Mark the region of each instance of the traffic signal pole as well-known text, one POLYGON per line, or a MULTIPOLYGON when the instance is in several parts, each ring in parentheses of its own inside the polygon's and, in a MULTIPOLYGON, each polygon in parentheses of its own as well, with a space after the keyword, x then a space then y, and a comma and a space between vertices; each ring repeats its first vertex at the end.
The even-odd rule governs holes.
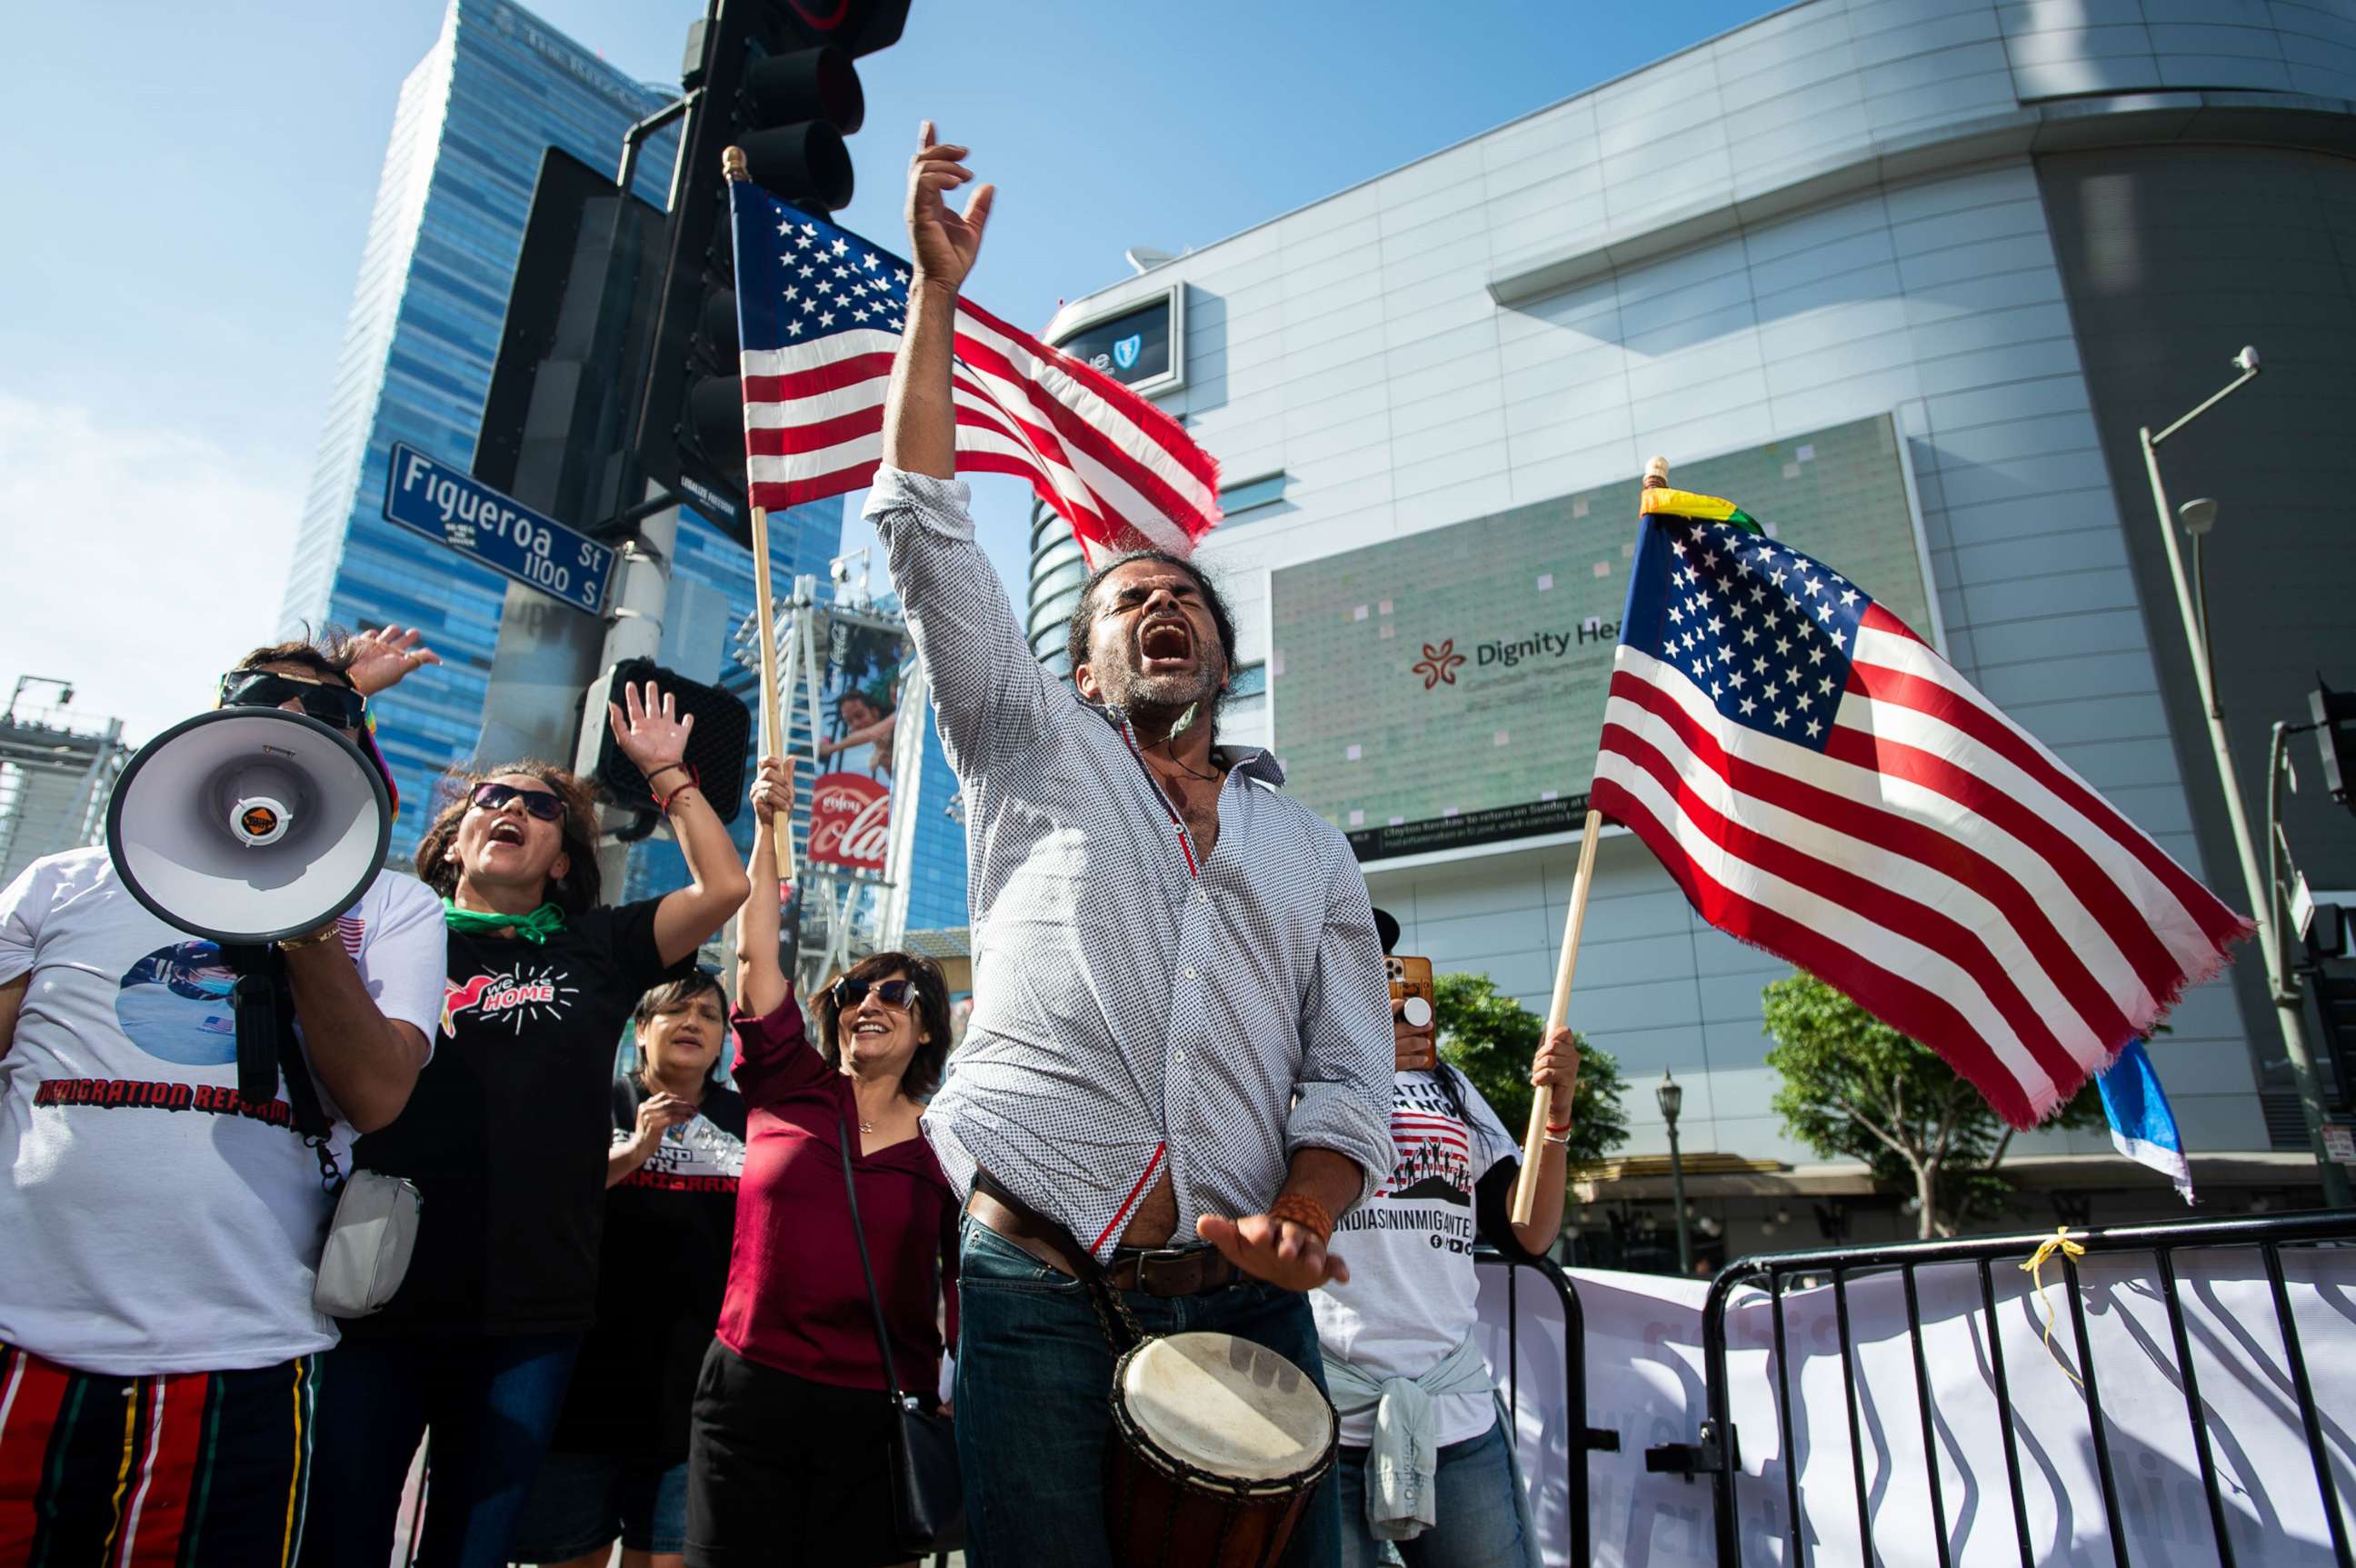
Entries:
MULTIPOLYGON (((851 61, 897 41, 909 0, 840 0, 823 8, 787 0, 711 0, 690 35, 680 95, 625 132, 613 197, 574 189, 568 208, 543 178, 519 269, 478 448, 475 477, 616 546, 620 556, 601 618, 519 586, 507 594, 477 753, 486 762, 525 757, 571 759, 585 774, 599 762, 606 725, 604 701, 616 665, 660 656, 682 505, 741 543, 747 542, 744 445, 728 206, 720 149, 736 144, 748 149, 752 176, 772 193, 823 212, 850 200, 852 171, 842 136, 858 129, 864 100, 851 61), (666 214, 631 198, 646 143, 674 124, 680 130, 666 214)), ((611 887, 618 890, 624 843, 600 854, 611 887)))

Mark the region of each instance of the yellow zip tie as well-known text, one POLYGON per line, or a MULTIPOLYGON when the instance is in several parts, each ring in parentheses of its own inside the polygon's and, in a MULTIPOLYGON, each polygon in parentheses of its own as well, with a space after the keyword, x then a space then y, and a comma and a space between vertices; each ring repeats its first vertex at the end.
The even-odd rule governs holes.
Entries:
POLYGON ((2051 1343, 2055 1316, 2046 1294, 2041 1275, 2041 1266, 2057 1251, 2071 1258, 2083 1256, 2086 1249, 2071 1239, 2067 1226, 2057 1227, 2056 1234, 2043 1240, 2029 1259, 2018 1265, 2020 1270, 2032 1273, 2038 1300, 2044 1315, 2044 1346, 2056 1366, 2083 1391, 2083 1382, 2053 1348, 2051 1343))

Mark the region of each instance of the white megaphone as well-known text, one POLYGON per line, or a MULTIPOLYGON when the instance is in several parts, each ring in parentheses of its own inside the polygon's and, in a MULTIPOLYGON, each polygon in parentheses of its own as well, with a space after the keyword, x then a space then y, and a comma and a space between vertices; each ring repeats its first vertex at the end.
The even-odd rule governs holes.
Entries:
POLYGON ((231 707, 198 714, 163 732, 137 752, 119 777, 107 811, 107 847, 123 884, 142 905, 171 926, 224 946, 259 946, 315 929, 353 907, 383 865, 392 821, 390 793, 376 766, 342 733, 305 714, 274 708, 231 707))

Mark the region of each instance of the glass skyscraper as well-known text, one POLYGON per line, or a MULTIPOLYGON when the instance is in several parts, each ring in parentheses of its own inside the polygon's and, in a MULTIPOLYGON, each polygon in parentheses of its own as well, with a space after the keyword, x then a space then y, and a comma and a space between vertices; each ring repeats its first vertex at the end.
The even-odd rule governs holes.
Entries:
MULTIPOLYGON (((675 96, 674 88, 637 83, 520 7, 498 0, 451 0, 437 40, 402 84, 314 475, 295 544, 283 618, 286 627, 416 625, 444 662, 410 676, 388 703, 378 737, 402 790, 392 853, 408 855, 432 816, 436 779, 475 754, 506 586, 505 579, 381 518, 390 446, 399 440, 460 467, 472 456, 536 177, 546 147, 557 146, 595 166, 616 166, 626 128, 675 96)), ((754 600, 749 553, 691 513, 680 526, 673 574, 707 589, 702 606, 741 619, 754 600)), ((839 546, 842 504, 828 500, 770 519, 774 577, 782 596, 798 574, 820 579, 839 546)), ((911 925, 955 925, 964 920, 963 832, 946 819, 921 841, 911 925)), ((634 191, 658 207, 666 206, 677 141, 675 128, 650 140, 642 156, 634 191)), ((631 887, 675 886, 676 851, 650 843, 633 855, 631 887)), ((945 803, 956 790, 934 740, 927 747, 926 800, 945 803)), ((680 672, 708 682, 724 675, 709 654, 680 672)), ((750 811, 737 823, 739 840, 750 846, 750 811)))

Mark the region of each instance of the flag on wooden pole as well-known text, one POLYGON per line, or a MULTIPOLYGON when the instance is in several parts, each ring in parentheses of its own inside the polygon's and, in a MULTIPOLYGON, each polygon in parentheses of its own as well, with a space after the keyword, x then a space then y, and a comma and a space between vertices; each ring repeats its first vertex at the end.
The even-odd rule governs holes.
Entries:
MULTIPOLYGON (((860 489, 871 483, 881 458, 884 401, 906 317, 910 264, 857 235, 739 180, 731 184, 750 502, 771 510, 860 489)), ((1122 551, 1149 545, 1183 554, 1219 519, 1216 462, 1172 416, 1101 372, 1047 346, 961 297, 957 305, 953 381, 958 469, 1015 474, 1029 479, 1042 500, 1067 520, 1085 544, 1122 551)))
POLYGON ((2161 1017, 2184 990, 2222 968, 2227 945, 2252 929, 1864 591, 1815 560, 1769 539, 1730 502, 1663 489, 1647 491, 1590 803, 1642 837, 1711 924, 1813 972, 1949 1061, 2011 1125, 2028 1128, 2053 1111, 2161 1017))

